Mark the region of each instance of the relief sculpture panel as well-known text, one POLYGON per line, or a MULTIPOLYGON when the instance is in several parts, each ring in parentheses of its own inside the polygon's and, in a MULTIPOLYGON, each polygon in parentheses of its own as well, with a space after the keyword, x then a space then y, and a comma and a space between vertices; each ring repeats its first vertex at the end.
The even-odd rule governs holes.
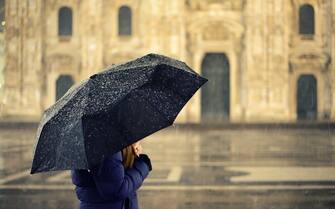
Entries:
POLYGON ((215 5, 227 10, 234 10, 239 11, 243 10, 243 8, 245 4, 245 0, 205 0, 207 1, 201 0, 187 0, 186 3, 192 10, 206 10, 210 8, 214 5, 215 5))
POLYGON ((228 40, 232 38, 233 38, 233 36, 229 30, 225 27, 223 23, 213 23, 209 24, 203 28, 202 33, 203 40, 228 40))

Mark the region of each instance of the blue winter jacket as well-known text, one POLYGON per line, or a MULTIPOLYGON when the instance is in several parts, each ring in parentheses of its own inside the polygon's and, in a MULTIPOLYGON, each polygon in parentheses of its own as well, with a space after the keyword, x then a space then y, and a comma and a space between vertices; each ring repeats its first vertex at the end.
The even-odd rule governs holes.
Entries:
POLYGON ((127 198, 129 201, 129 209, 138 209, 138 205, 136 192, 142 184, 144 180, 148 175, 149 169, 146 163, 139 158, 136 158, 132 168, 125 169, 123 168, 121 151, 107 157, 100 166, 95 169, 89 171, 85 170, 73 170, 71 174, 72 178, 72 182, 76 185, 76 193, 80 203, 79 209, 123 209, 127 198))

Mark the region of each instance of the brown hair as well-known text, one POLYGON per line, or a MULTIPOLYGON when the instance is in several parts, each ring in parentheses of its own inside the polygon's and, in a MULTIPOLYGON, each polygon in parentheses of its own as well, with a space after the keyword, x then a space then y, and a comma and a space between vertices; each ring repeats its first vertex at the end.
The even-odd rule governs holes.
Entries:
POLYGON ((134 153, 131 145, 128 146, 122 150, 123 162, 124 167, 127 169, 127 168, 131 168, 133 165, 135 157, 135 154, 134 153))

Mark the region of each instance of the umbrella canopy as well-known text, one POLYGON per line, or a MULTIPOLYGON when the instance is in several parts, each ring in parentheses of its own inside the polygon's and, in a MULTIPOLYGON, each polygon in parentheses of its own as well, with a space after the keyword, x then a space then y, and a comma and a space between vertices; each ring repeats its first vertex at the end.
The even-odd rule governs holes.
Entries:
POLYGON ((99 73, 93 75, 72 88, 52 106, 44 112, 37 131, 37 139, 31 173, 56 170, 79 169, 91 169, 102 161, 106 155, 119 151, 123 148, 165 127, 172 125, 179 112, 193 95, 207 80, 196 73, 183 62, 165 56, 154 54, 149 54, 140 58, 118 65, 114 65, 99 73))

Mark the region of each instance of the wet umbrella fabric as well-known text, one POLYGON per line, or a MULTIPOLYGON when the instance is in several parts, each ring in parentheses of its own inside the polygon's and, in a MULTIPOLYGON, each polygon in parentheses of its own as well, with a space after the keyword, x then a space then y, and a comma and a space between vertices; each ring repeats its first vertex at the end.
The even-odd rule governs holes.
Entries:
POLYGON ((143 57, 118 65, 114 65, 71 88, 67 93, 52 106, 45 111, 39 125, 37 132, 37 139, 31 173, 57 170, 78 169, 91 169, 102 161, 106 155, 119 151, 123 148, 165 127, 172 125, 177 115, 186 103, 193 95, 207 80, 196 73, 184 63, 165 56, 154 54, 149 54, 143 57))

